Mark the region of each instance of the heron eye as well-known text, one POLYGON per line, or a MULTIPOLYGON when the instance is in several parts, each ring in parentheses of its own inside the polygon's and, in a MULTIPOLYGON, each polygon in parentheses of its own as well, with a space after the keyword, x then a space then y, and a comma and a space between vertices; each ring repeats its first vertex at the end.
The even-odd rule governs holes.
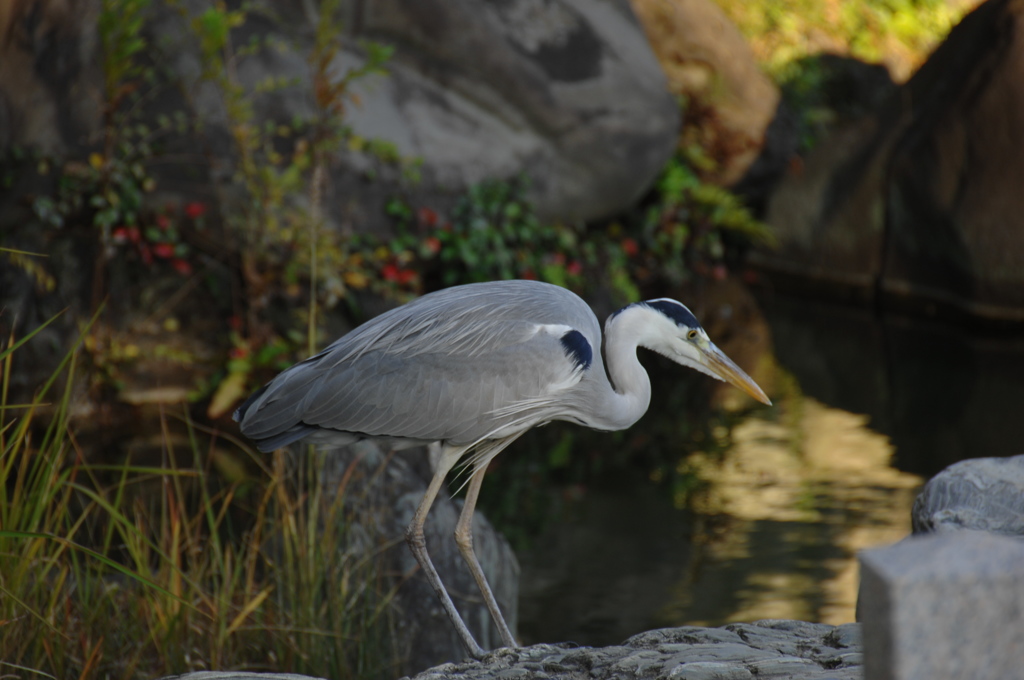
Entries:
POLYGON ((696 340, 698 336, 698 332, 696 330, 692 329, 687 333, 687 338, 692 341, 692 340, 696 340))

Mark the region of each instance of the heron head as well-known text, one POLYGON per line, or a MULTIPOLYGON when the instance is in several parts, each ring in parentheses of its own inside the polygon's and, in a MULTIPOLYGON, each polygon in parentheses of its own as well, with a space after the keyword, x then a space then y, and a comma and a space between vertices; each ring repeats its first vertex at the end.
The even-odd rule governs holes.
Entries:
POLYGON ((671 299, 664 298, 637 303, 651 311, 651 336, 643 345, 681 364, 733 385, 760 402, 771 405, 771 401, 757 384, 710 340, 706 332, 689 309, 683 304, 671 299))

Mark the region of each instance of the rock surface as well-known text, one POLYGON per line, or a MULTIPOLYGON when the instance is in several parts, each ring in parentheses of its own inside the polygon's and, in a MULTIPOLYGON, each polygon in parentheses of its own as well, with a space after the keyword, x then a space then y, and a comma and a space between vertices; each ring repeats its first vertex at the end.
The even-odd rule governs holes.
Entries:
POLYGON ((0 4, 0 150, 6 151, 14 145, 38 148, 46 153, 64 153, 70 148, 86 142, 87 138, 97 132, 101 123, 102 75, 98 58, 98 39, 95 28, 100 8, 100 0, 65 0, 61 2, 45 2, 37 0, 8 0, 0 4))
POLYGON ((442 666, 418 674, 413 680, 512 678, 534 679, 587 677, 593 680, 639 678, 674 678, 682 680, 759 679, 773 678, 791 680, 858 679, 862 677, 861 634, 857 623, 838 626, 783 620, 765 620, 749 624, 730 624, 720 628, 683 627, 649 631, 629 638, 622 645, 602 648, 574 647, 570 645, 538 645, 516 650, 498 650, 482 660, 442 666))
MULTIPOLYGON (((353 81, 350 91, 358 100, 345 107, 346 124, 360 137, 390 141, 402 156, 422 159, 422 182, 415 192, 453 191, 488 178, 509 178, 525 172, 532 179, 531 198, 543 219, 584 220, 619 211, 643 194, 673 151, 680 114, 645 37, 627 2, 514 0, 497 4, 478 0, 379 0, 343 3, 345 40, 331 67, 339 74, 365 63, 362 40, 397 46, 386 74, 353 81)), ((266 20, 255 18, 240 31, 296 46, 290 50, 269 50, 243 62, 238 75, 250 89, 269 78, 297 84, 253 98, 257 119, 280 121, 313 118, 309 67, 304 56, 312 40, 316 16, 309 3, 255 3, 269 12, 266 20)), ((380 173, 371 186, 352 180, 373 166, 372 155, 344 149, 337 156, 326 204, 335 206, 332 222, 362 230, 380 219, 385 196, 398 190, 380 173)), ((153 24, 169 64, 182 76, 196 108, 225 146, 229 144, 217 91, 199 82, 199 55, 193 39, 173 12, 168 12, 153 24)), ((209 0, 187 0, 191 15, 201 12, 209 0)))
POLYGON ((976 530, 1015 536, 1024 536, 1024 455, 1007 458, 985 458, 965 460, 950 466, 927 482, 915 501, 912 513, 913 530, 915 534, 953 532, 963 530, 976 530))
POLYGON ((1024 211, 1024 161, 1016 151, 1024 142, 1024 95, 1017 84, 1022 76, 1024 7, 1014 1, 990 0, 964 19, 913 78, 869 116, 836 133, 793 169, 771 200, 767 218, 779 238, 779 250, 757 253, 757 262, 777 279, 806 289, 810 279, 818 290, 865 299, 880 293, 887 304, 998 320, 1024 320, 1024 230, 1019 229, 1019 217, 1024 211))
POLYGON ((222 672, 216 671, 201 671, 175 676, 170 676, 163 680, 287 680, 326 680, 321 678, 313 678, 309 676, 287 673, 258 673, 239 671, 222 672))
MULTIPOLYGON (((858 624, 835 626, 785 620, 766 620, 748 624, 731 624, 718 628, 686 627, 654 630, 631 637, 621 645, 602 648, 577 647, 571 644, 541 644, 518 649, 498 649, 481 660, 445 664, 420 673, 413 680, 518 678, 524 680, 632 679, 725 680, 859 680, 863 677, 860 628, 858 624)), ((175 680, 300 680, 294 676, 204 672, 177 676, 175 680)))

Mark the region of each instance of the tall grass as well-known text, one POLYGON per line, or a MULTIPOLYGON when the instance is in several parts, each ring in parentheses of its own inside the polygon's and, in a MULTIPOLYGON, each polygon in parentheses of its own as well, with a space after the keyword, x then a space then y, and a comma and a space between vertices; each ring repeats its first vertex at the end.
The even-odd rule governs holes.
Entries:
POLYGON ((394 675, 396 654, 390 647, 389 593, 375 550, 353 545, 344 508, 345 481, 335 494, 322 490, 313 456, 307 456, 301 482, 285 471, 290 462, 279 452, 268 462, 253 456, 258 474, 226 483, 211 470, 210 458, 227 445, 237 455, 243 445, 203 432, 182 415, 188 446, 169 434, 171 416, 164 417, 164 466, 90 464, 77 444, 69 411, 76 356, 72 351, 28 404, 10 404, 8 398, 14 355, 19 343, 10 338, 0 348, 0 677, 107 678, 147 678, 202 669, 288 671, 338 678, 394 675))

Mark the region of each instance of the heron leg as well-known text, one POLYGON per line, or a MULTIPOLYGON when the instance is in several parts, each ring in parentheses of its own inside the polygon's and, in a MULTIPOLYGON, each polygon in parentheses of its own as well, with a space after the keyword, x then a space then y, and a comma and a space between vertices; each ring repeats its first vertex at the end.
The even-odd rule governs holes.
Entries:
POLYGON ((406 540, 414 556, 434 590, 469 654, 478 659, 484 656, 485 652, 476 641, 463 620, 441 580, 427 552, 424 531, 424 526, 430 509, 448 473, 465 451, 466 447, 451 447, 445 446, 434 475, 421 502, 416 511, 413 519, 406 531, 406 540))
POLYGON ((519 647, 502 614, 473 549, 472 520, 476 504, 486 469, 485 465, 475 470, 467 488, 463 509, 455 529, 455 539, 459 549, 474 578, 483 597, 486 605, 498 629, 504 645, 511 648, 519 647))

